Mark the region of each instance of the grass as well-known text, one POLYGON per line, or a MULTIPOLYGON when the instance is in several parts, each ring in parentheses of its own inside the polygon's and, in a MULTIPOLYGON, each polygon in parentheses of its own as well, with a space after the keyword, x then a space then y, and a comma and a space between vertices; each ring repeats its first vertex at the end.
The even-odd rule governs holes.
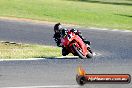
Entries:
POLYGON ((28 18, 38 20, 42 20, 58 22, 65 23, 76 24, 89 27, 110 28, 125 29, 132 30, 132 0, 0 0, 0 16, 9 17, 28 18))
POLYGON ((30 58, 48 58, 61 56, 61 48, 56 47, 52 46, 49 46, 35 45, 19 44, 2 43, 0 43, 0 44, 0 58, 3 59, 21 59, 25 58, 23 59, 30 58))

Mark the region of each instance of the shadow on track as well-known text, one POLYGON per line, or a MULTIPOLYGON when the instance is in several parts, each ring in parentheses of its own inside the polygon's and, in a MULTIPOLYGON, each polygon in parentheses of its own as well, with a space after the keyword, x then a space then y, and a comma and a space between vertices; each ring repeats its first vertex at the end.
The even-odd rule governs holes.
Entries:
POLYGON ((36 57, 34 58, 39 58, 52 59, 61 59, 59 60, 66 59, 81 59, 79 57, 75 56, 69 57, 66 56, 62 57, 36 57))

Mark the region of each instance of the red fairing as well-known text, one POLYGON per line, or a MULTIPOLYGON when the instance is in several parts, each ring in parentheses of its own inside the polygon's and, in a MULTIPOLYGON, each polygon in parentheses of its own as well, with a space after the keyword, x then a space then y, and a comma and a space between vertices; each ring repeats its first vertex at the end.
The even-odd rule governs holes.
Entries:
POLYGON ((68 31, 68 34, 64 37, 61 39, 61 43, 64 47, 68 48, 66 49, 70 51, 68 52, 74 53, 74 52, 71 47, 72 47, 73 43, 76 47, 81 48, 82 52, 82 53, 85 57, 88 53, 87 50, 87 46, 85 44, 79 36, 74 34, 73 32, 68 31))

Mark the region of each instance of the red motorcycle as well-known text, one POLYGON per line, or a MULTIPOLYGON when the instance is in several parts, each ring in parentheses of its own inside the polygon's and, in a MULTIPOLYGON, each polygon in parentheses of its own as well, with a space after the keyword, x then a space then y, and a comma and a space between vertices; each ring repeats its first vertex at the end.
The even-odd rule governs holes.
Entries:
POLYGON ((93 53, 90 48, 90 47, 87 46, 82 40, 79 36, 72 32, 68 31, 66 35, 61 38, 61 45, 65 47, 66 47, 66 49, 70 52, 68 53, 72 53, 74 56, 78 56, 82 59, 88 58, 92 58, 93 57, 93 53))

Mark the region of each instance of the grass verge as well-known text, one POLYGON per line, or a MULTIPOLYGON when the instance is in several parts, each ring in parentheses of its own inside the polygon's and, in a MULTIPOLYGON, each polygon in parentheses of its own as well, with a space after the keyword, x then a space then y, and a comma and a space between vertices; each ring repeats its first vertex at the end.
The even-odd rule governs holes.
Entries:
POLYGON ((130 0, 0 0, 0 16, 9 17, 26 18, 38 20, 42 20, 60 22, 74 24, 90 27, 109 28, 125 29, 132 30, 132 1, 130 0))
POLYGON ((48 58, 61 56, 61 48, 56 47, 52 46, 48 46, 36 45, 20 44, 3 43, 0 43, 0 58, 3 59, 19 59, 34 58, 48 58))

